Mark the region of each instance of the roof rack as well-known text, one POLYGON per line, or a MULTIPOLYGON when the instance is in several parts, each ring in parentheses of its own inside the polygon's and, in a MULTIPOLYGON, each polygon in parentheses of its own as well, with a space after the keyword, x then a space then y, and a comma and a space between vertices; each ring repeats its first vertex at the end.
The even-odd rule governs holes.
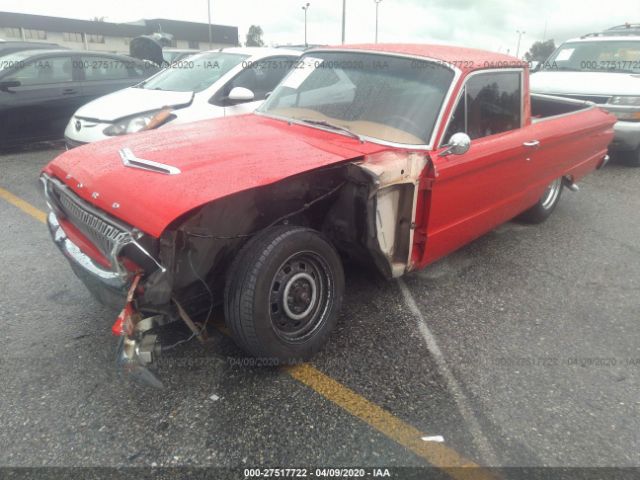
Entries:
POLYGON ((636 29, 640 29, 640 23, 629 23, 627 22, 626 24, 614 26, 606 30, 610 31, 615 30, 636 29))
POLYGON ((640 24, 625 24, 625 25, 613 27, 610 28, 601 32, 595 32, 586 34, 581 36, 581 39, 593 37, 600 37, 623 36, 640 36, 640 24))

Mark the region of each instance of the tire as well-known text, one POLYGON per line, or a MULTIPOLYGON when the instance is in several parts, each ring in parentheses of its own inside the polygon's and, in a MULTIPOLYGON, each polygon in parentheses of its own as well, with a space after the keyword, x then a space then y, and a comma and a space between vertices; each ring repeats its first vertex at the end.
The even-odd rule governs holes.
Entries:
POLYGON ((563 186, 564 185, 561 177, 552 182, 547 188, 538 202, 531 208, 520 215, 518 219, 531 224, 538 224, 543 222, 552 214, 559 202, 561 197, 563 186))
POLYGON ((341 261, 334 247, 317 232, 308 228, 284 226, 267 229, 252 239, 241 249, 229 268, 225 289, 224 304, 226 322, 236 343, 251 355, 271 360, 290 361, 306 361, 324 346, 336 325, 343 298, 344 286, 344 275, 341 261))
POLYGON ((629 155, 627 159, 627 165, 636 168, 640 168, 640 147, 635 150, 636 151, 630 152, 629 151, 629 155))

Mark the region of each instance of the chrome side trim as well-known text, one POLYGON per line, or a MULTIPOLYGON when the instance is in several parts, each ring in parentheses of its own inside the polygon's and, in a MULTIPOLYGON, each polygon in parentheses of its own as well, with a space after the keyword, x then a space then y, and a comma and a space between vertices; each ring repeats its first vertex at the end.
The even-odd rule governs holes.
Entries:
POLYGON ((123 164, 128 167, 140 169, 157 173, 172 175, 176 175, 181 173, 181 170, 176 167, 149 160, 137 158, 129 148, 124 148, 118 151, 119 153, 123 164))

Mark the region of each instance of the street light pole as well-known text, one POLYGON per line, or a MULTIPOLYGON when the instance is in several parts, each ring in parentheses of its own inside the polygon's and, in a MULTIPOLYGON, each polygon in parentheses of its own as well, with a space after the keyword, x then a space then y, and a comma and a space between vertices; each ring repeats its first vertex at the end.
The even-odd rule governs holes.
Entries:
POLYGON ((342 44, 345 44, 346 24, 346 0, 343 0, 342 21, 342 44))
POLYGON ((305 47, 308 46, 307 37, 307 12, 310 6, 310 3, 306 3, 306 5, 301 7, 304 11, 304 17, 305 15, 304 24, 304 33, 305 43, 305 47))
POLYGON ((209 50, 213 49, 212 48, 212 35, 211 14, 211 0, 207 0, 208 10, 208 30, 209 46, 209 50))
POLYGON ((378 34, 379 14, 379 4, 383 1, 381 0, 373 0, 375 1, 376 9, 375 28, 375 42, 377 45, 378 41, 378 34))
POLYGON ((515 30, 518 35, 518 40, 517 44, 516 57, 519 58, 519 56, 520 44, 522 35, 526 34, 526 31, 515 30))

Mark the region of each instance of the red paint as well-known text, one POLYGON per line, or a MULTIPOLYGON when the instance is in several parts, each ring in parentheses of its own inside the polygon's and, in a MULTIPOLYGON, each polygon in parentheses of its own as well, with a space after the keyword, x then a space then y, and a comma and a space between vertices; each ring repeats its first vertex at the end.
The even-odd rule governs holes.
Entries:
POLYGON ((122 336, 123 334, 123 327, 124 317, 123 319, 124 309, 118 316, 111 328, 112 334, 112 335, 117 336, 122 336))
POLYGON ((338 49, 360 50, 372 52, 396 54, 434 59, 457 68, 465 74, 476 70, 488 68, 517 67, 525 67, 527 63, 511 56, 477 49, 442 45, 410 44, 357 44, 332 47, 338 49))
POLYGON ((47 166, 44 171, 63 181, 80 197, 111 215, 156 237, 177 217, 201 205, 237 192, 270 184, 290 176, 385 149, 385 147, 371 143, 362 144, 355 139, 305 126, 295 125, 257 115, 245 115, 190 123, 98 142, 65 152, 47 166), (125 147, 131 149, 136 156, 178 167, 183 172, 178 175, 167 175, 126 167, 122 164, 118 151, 125 147), (97 199, 92 198, 92 192, 100 192, 97 199), (116 209, 112 208, 113 202, 121 206, 116 209))
POLYGON ((63 218, 58 218, 60 226, 71 242, 77 246, 83 253, 100 265, 109 269, 113 266, 111 264, 91 241, 71 223, 63 218))
MULTIPOLYGON (((79 196, 110 214, 158 238, 173 220, 199 206, 234 193, 270 184, 300 173, 390 149, 370 142, 361 145, 356 139, 306 126, 299 126, 257 115, 246 115, 175 126, 95 143, 65 153, 49 164, 45 171, 66 182, 79 196), (171 176, 124 167, 117 152, 124 147, 131 149, 136 156, 178 167, 183 173, 171 176), (92 199, 91 192, 100 192, 98 199, 92 199), (111 208, 116 201, 121 208, 111 208)), ((523 128, 473 141, 471 149, 465 155, 438 157, 439 148, 431 154, 435 168, 423 173, 423 184, 428 185, 418 196, 415 240, 412 258, 415 267, 423 267, 476 238, 535 204, 553 179, 569 174, 578 179, 593 170, 602 159, 613 136, 614 117, 597 108, 536 123, 531 123, 528 81, 526 73, 523 88, 523 128), (533 150, 521 145, 529 140, 540 140, 540 148, 533 150)), ((460 69, 461 75, 445 110, 446 121, 468 73, 479 69, 521 66, 522 62, 512 57, 478 50, 428 45, 356 45, 343 48, 426 57, 453 64, 460 69)), ((437 146, 447 126, 444 120, 435 135, 437 146)))
POLYGON ((615 117, 599 109, 592 109, 564 117, 552 118, 533 124, 526 120, 523 128, 474 140, 471 149, 465 155, 441 157, 432 155, 438 175, 434 180, 433 187, 419 202, 429 205, 421 219, 422 235, 426 235, 426 249, 414 244, 414 260, 416 268, 421 268, 448 254, 514 217, 535 204, 543 194, 547 186, 556 178, 571 174, 577 181, 597 167, 607 152, 607 146, 612 141, 615 117), (535 150, 524 147, 523 142, 539 139, 541 146, 535 150))

